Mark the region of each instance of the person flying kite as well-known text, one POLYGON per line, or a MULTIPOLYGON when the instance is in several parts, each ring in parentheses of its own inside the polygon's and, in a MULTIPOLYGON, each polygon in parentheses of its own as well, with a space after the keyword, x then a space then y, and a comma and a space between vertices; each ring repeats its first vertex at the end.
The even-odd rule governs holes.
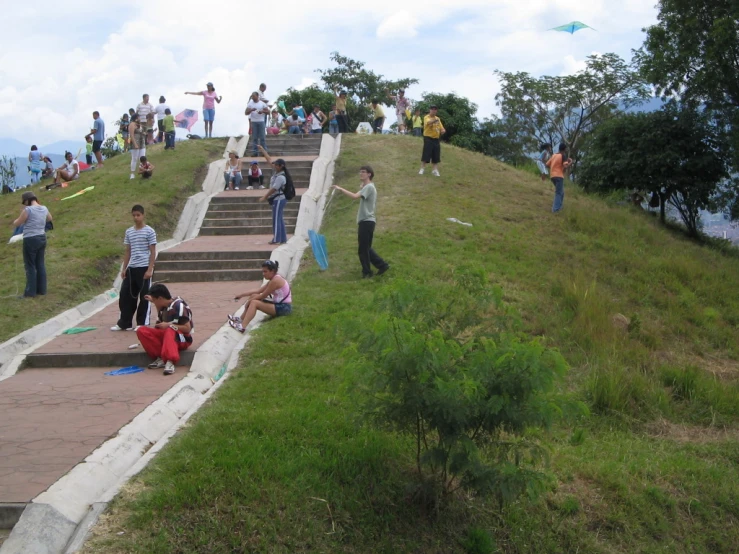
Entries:
POLYGON ((573 21, 571 22, 548 30, 551 30, 573 34, 577 31, 587 28, 595 31, 595 29, 581 22, 577 21, 573 21))

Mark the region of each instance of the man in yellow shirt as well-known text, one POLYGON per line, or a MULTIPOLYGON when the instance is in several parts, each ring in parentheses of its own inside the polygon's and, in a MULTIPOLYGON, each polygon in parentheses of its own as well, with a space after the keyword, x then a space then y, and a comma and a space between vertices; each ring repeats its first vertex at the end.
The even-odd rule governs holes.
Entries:
POLYGON ((419 171, 419 175, 423 175, 427 163, 432 163, 432 175, 439 177, 438 164, 440 161, 440 136, 446 132, 441 121, 437 115, 438 107, 434 105, 430 107, 429 114, 423 117, 423 137, 422 166, 419 171))
POLYGON ((343 91, 339 92, 335 87, 334 91, 336 95, 335 99, 336 111, 336 118, 338 125, 338 133, 344 133, 348 132, 349 123, 347 113, 347 92, 343 91))
POLYGON ((373 99, 371 103, 368 107, 373 110, 373 119, 372 128, 374 133, 381 134, 385 119, 386 119, 382 106, 379 104, 377 99, 373 99))

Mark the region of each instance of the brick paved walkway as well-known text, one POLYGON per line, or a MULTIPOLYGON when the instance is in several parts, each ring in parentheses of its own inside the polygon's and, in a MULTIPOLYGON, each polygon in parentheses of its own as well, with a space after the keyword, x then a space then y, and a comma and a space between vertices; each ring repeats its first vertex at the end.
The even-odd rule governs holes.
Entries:
POLYGON ((0 502, 27 502, 45 490, 119 430, 185 375, 187 371, 179 371, 169 378, 165 378, 160 371, 150 370, 140 373, 122 376, 104 376, 112 368, 82 368, 78 369, 28 369, 0 383, 0 502))

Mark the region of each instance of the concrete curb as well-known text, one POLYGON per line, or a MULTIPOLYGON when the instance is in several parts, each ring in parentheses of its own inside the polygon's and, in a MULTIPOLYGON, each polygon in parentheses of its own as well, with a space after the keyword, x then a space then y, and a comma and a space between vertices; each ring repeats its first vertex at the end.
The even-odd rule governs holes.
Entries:
MULTIPOLYGON (((132 421, 44 492, 32 500, 0 550, 0 554, 73 554, 81 548, 99 516, 128 480, 141 471, 152 458, 220 386, 238 363, 238 355, 251 337, 248 331, 245 335, 235 334, 228 325, 224 325, 197 350, 189 374, 150 405, 132 421), (225 365, 227 371, 219 381, 212 380, 225 365)), ((333 177, 333 165, 340 148, 340 138, 324 134, 319 157, 314 161, 309 189, 302 197, 295 234, 287 243, 274 251, 272 257, 279 261, 287 278, 292 279, 298 271, 300 261, 307 245, 308 229, 319 229, 327 196, 333 177)), ((160 251, 173 247, 184 239, 196 236, 211 197, 221 191, 223 160, 211 163, 202 191, 188 199, 173 239, 162 244, 160 251)), ((57 323, 58 332, 42 342, 47 342, 68 326, 89 316, 79 311, 86 303, 70 311, 78 314, 74 321, 63 320, 57 323)), ((118 296, 107 297, 112 290, 90 301, 96 307, 103 296, 108 300, 92 312, 102 309, 118 296)), ((228 149, 246 148, 246 137, 238 141, 230 138, 228 149)), ((249 327, 250 331, 259 326, 266 317, 261 313, 249 327)), ((24 344, 18 336, 10 340, 17 345, 24 344)), ((27 352, 41 345, 35 344, 27 352)))

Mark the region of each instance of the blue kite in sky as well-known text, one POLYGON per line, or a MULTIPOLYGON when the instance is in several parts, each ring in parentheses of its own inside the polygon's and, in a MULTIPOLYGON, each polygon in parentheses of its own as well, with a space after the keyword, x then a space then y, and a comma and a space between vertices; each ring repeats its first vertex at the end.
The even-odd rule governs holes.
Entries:
POLYGON ((573 35, 576 31, 587 28, 591 29, 595 31, 593 28, 581 22, 577 21, 574 21, 548 30, 560 31, 561 32, 567 32, 573 35))

